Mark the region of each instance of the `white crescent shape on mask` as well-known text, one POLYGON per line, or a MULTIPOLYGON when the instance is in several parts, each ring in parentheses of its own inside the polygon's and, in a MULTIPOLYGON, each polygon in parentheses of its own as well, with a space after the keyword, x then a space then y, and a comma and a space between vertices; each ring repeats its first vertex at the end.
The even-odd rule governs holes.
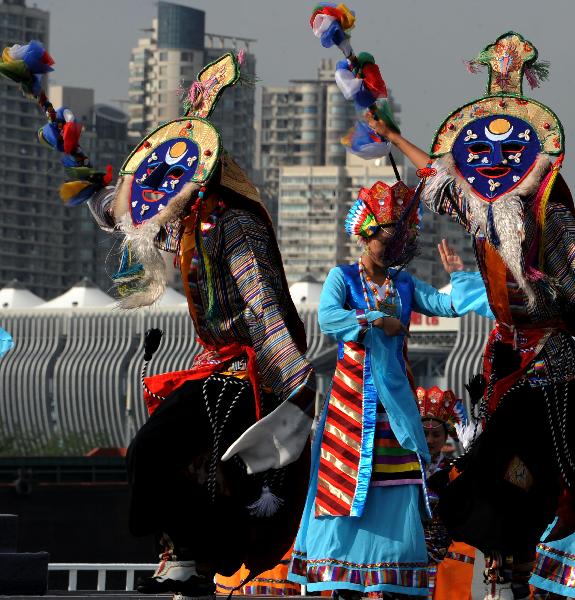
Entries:
POLYGON ((508 131, 502 134, 494 134, 489 131, 487 126, 484 128, 485 134, 487 138, 491 141, 502 141, 506 139, 510 136, 513 131, 513 125, 508 131))

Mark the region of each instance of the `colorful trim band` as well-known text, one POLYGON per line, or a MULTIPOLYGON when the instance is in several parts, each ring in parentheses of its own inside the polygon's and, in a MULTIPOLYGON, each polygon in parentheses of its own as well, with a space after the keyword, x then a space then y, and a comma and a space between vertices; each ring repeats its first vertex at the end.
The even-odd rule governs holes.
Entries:
POLYGON ((300 557, 293 555, 290 572, 297 576, 305 578, 309 584, 346 583, 361 587, 366 590, 388 585, 411 589, 418 588, 427 592, 428 582, 428 572, 426 563, 397 563, 359 564, 336 561, 331 559, 307 561, 304 557, 300 557))

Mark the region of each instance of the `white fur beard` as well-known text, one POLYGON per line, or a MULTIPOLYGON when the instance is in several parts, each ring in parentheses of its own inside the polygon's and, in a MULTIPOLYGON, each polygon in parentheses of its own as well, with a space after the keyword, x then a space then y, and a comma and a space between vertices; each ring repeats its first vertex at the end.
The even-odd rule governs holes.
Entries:
POLYGON ((535 302, 535 296, 532 288, 524 275, 523 251, 522 244, 525 235, 524 226, 523 202, 519 196, 508 196, 492 203, 491 208, 493 212, 493 223, 497 240, 492 240, 493 234, 488 224, 488 217, 489 205, 477 198, 474 194, 470 194, 467 199, 472 213, 474 222, 485 237, 497 251, 519 286, 527 296, 529 303, 535 302))
POLYGON ((495 248, 521 289, 526 295, 530 306, 534 303, 536 299, 533 288, 524 274, 525 269, 522 244, 525 238, 524 221, 524 202, 522 198, 528 199, 538 188, 544 175, 550 168, 551 162, 548 156, 541 153, 537 158, 534 168, 518 186, 508 193, 503 195, 490 204, 477 196, 467 181, 457 173, 452 157, 444 157, 440 159, 445 165, 464 196, 468 206, 472 222, 495 248), (493 230, 488 221, 488 214, 491 206, 493 230))
POLYGON ((152 305, 159 300, 165 291, 167 279, 166 266, 161 254, 153 243, 160 230, 160 225, 153 221, 147 221, 136 227, 132 222, 130 214, 125 214, 117 224, 118 229, 125 235, 123 246, 129 245, 134 259, 143 265, 144 274, 140 283, 141 289, 119 300, 118 306, 123 309, 129 309, 152 305))

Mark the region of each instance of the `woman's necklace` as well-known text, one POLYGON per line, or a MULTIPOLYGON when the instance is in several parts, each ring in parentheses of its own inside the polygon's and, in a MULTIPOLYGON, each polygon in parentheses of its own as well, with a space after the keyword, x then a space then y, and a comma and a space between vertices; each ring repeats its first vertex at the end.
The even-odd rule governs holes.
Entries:
POLYGON ((396 305, 395 301, 396 293, 395 287, 392 280, 389 275, 389 270, 387 273, 386 278, 381 288, 385 289, 383 299, 380 294, 378 287, 367 273, 360 256, 358 260, 358 264, 363 293, 367 308, 371 310, 371 304, 367 290, 368 285, 371 290, 376 301, 376 306, 375 310, 379 310, 388 313, 395 314, 396 310, 396 305))

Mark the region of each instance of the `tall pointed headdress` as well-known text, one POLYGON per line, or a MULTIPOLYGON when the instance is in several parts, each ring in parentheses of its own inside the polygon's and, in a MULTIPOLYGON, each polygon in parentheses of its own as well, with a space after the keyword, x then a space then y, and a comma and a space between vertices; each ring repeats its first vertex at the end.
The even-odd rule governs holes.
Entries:
POLYGON ((164 225, 179 215, 191 196, 210 180, 218 163, 222 150, 222 145, 219 131, 208 120, 224 90, 238 81, 240 74, 238 62, 234 54, 228 53, 205 67, 184 97, 183 104, 186 115, 161 125, 145 137, 131 153, 119 172, 124 177, 122 193, 117 196, 114 209, 116 220, 120 221, 129 213, 133 225, 138 226, 149 221, 164 225))
POLYGON ((486 93, 483 97, 468 103, 452 112, 444 121, 437 131, 431 147, 431 156, 438 157, 451 152, 456 139, 473 121, 486 116, 516 117, 525 121, 531 125, 536 133, 541 144, 541 152, 552 155, 561 155, 564 151, 564 134, 562 124, 554 112, 542 103, 524 96, 523 91, 523 79, 525 75, 532 85, 538 86, 537 76, 545 79, 548 74, 548 63, 537 62, 538 52, 535 46, 516 32, 507 32, 485 48, 474 60, 469 62, 469 71, 476 72, 483 67, 488 68, 488 81, 486 93))

